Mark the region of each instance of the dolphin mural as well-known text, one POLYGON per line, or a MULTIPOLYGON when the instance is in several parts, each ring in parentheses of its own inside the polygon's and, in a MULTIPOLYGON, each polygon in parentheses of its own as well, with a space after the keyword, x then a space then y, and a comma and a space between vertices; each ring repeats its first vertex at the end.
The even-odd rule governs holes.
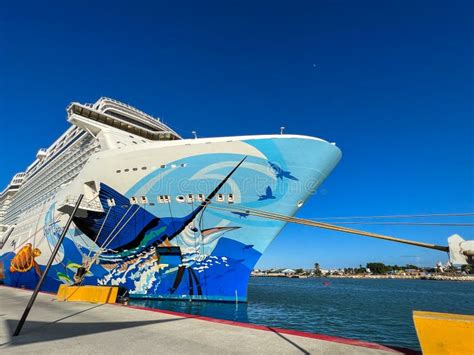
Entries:
POLYGON ((242 212, 232 211, 231 213, 239 216, 240 219, 245 218, 246 218, 250 215, 249 214, 248 212, 242 212))
POLYGON ((274 171, 276 175, 276 177, 282 180, 285 178, 296 181, 300 180, 299 179, 292 175, 290 171, 283 170, 279 165, 275 163, 269 162, 269 163, 271 167, 274 171))
POLYGON ((261 201, 270 199, 274 199, 276 198, 273 194, 273 192, 270 186, 267 186, 266 190, 264 195, 259 195, 258 200, 259 201, 261 201))

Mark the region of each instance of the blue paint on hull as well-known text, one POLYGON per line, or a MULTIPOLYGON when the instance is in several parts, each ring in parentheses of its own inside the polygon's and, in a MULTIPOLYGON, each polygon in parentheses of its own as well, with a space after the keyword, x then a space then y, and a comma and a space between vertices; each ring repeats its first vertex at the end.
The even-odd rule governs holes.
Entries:
MULTIPOLYGON (((111 243, 108 252, 93 265, 83 284, 118 285, 128 288, 132 297, 141 298, 184 299, 219 301, 247 301, 247 285, 251 271, 265 250, 284 225, 283 222, 264 219, 252 216, 215 210, 209 208, 201 210, 193 216, 197 203, 179 202, 175 197, 202 194, 207 196, 213 189, 244 156, 240 154, 208 153, 199 155, 192 155, 169 163, 166 169, 157 169, 138 181, 127 191, 119 193, 108 184, 101 182, 101 202, 106 212, 108 207, 107 199, 114 198, 116 205, 115 212, 109 214, 110 221, 105 223, 106 213, 91 213, 85 220, 75 219, 75 227, 69 233, 63 244, 61 262, 53 266, 42 290, 55 292, 61 283, 71 283, 78 264, 83 263, 83 254, 94 254, 97 250, 115 230, 123 229, 111 243), (129 247, 138 240, 146 239, 146 234, 159 226, 165 226, 174 238, 168 242, 160 236, 135 253, 127 253, 123 246, 129 247), (104 228, 96 246, 78 243, 83 238, 94 240, 103 224, 104 228), (130 197, 146 197, 148 204, 130 205, 130 197), (158 196, 164 194, 172 196, 169 203, 159 203, 158 196), (181 223, 185 226, 174 235, 176 223, 181 223), (135 212, 133 223, 124 223, 135 212), (116 258, 118 251, 125 253, 126 257, 116 258), (173 250, 167 251, 165 245, 173 245, 173 250)), ((294 215, 301 201, 305 201, 327 176, 341 158, 339 150, 327 142, 310 139, 289 138, 249 140, 245 143, 260 152, 260 156, 248 156, 245 162, 219 191, 224 197, 233 194, 236 205, 289 215, 294 215), (272 199, 258 199, 266 190, 271 192, 272 199)), ((3 264, 4 284, 20 287, 34 288, 39 278, 33 268, 25 273, 10 272, 9 268, 15 253, 4 253, 0 258, 0 269, 3 264)), ((57 239, 61 229, 50 227, 44 227, 45 239, 51 248, 57 239)), ((45 216, 45 226, 50 226, 56 209, 54 202, 45 216)))

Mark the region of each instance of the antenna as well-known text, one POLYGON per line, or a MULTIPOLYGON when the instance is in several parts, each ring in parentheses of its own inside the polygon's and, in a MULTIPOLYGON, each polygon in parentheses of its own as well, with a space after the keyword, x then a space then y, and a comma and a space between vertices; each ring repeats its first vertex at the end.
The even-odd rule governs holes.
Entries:
POLYGON ((197 132, 195 131, 190 132, 193 134, 195 140, 196 139, 199 138, 197 136, 197 132))
POLYGON ((285 128, 283 125, 281 128, 280 126, 280 135, 283 135, 285 128))

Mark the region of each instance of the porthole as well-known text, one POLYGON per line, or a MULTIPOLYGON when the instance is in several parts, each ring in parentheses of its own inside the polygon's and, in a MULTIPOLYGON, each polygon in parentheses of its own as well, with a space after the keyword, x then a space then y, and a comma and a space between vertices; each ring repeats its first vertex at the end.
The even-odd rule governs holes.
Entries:
POLYGON ((124 172, 129 172, 129 169, 124 169, 124 172))
POLYGON ((185 201, 185 197, 182 195, 178 195, 177 197, 176 195, 176 201, 180 203, 181 203, 185 201))
POLYGON ((202 202, 203 202, 205 198, 204 195, 205 194, 198 194, 197 197, 197 201, 202 202))
POLYGON ((187 197, 187 203, 191 203, 194 202, 194 198, 193 194, 188 194, 187 197))
POLYGON ((121 173, 121 170, 116 170, 116 173, 121 173))
POLYGON ((186 164, 185 163, 181 163, 180 166, 182 167, 186 167, 186 164))
POLYGON ((130 200, 130 204, 135 205, 137 204, 137 200, 136 197, 131 197, 130 200))
POLYGON ((146 196, 141 196, 141 203, 143 204, 147 204, 148 202, 148 200, 146 196))
POLYGON ((171 198, 169 195, 159 195, 158 198, 157 197, 159 203, 169 203, 171 198))
POLYGON ((165 167, 166 169, 166 165, 161 165, 160 168, 164 169, 165 167))
POLYGON ((224 200, 224 195, 222 194, 218 194, 217 197, 217 201, 219 202, 223 202, 224 200))
POLYGON ((147 167, 143 167, 140 169, 144 170, 147 170, 147 167))
POLYGON ((234 203, 234 197, 232 193, 230 194, 228 194, 228 199, 227 197, 228 203, 234 203))
POLYGON ((134 171, 135 171, 139 170, 136 168, 131 169, 134 171))
POLYGON ((302 201, 301 199, 299 202, 298 200, 297 206, 298 208, 302 207, 302 206, 304 203, 303 199, 302 201))

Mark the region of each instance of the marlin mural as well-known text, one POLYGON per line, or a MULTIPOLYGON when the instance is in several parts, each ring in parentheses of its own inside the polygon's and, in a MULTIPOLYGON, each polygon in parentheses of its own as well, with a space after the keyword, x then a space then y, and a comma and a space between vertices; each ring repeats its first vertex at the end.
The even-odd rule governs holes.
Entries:
POLYGON ((99 198, 104 211, 99 213, 95 212, 90 213, 85 217, 76 217, 72 220, 80 230, 97 244, 101 250, 98 258, 101 263, 113 263, 120 262, 137 257, 137 255, 147 250, 153 246, 157 247, 163 243, 171 240, 178 235, 189 225, 193 222, 196 217, 207 205, 244 161, 245 156, 216 187, 197 208, 184 217, 165 217, 161 218, 156 216, 137 204, 132 203, 129 199, 104 183, 100 184, 99 198))
POLYGON ((46 262, 63 231, 78 195, 84 194, 85 199, 75 215, 43 284, 43 291, 56 292, 60 284, 114 285, 126 288, 134 298, 184 299, 218 301, 247 301, 247 286, 252 269, 286 222, 253 216, 250 209, 259 207, 267 212, 293 216, 310 195, 307 186, 314 190, 326 179, 341 157, 341 152, 335 145, 321 139, 302 135, 274 134, 184 139, 161 121, 131 106, 104 97, 91 104, 71 103, 67 109, 67 118, 71 126, 22 173, 16 174, 7 188, 7 199, 0 200, 4 213, 0 218, 0 281, 7 285, 34 289, 38 280, 38 270, 44 273, 46 262), (223 208, 206 209, 211 201, 223 208))

